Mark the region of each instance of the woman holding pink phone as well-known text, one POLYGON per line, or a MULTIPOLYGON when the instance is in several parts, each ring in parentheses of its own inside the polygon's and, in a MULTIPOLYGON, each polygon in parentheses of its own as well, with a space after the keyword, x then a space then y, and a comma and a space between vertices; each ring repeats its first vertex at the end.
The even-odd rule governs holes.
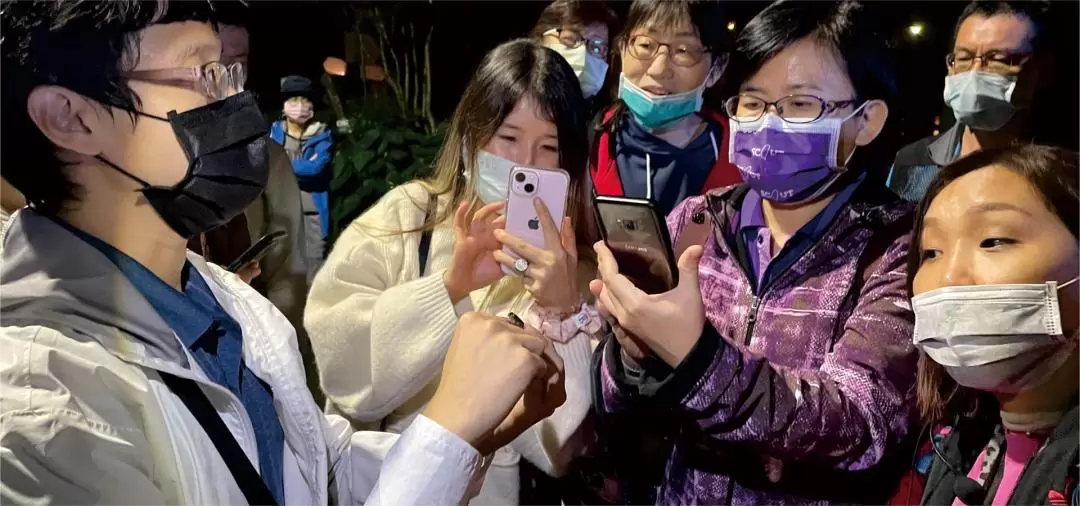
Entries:
MULTIPOLYGON (((598 330, 599 321, 586 305, 588 279, 592 277, 591 232, 580 224, 589 223, 585 184, 587 151, 585 102, 571 67, 556 53, 532 41, 516 40, 499 46, 486 56, 464 93, 452 120, 431 177, 396 187, 343 232, 311 288, 305 316, 329 410, 344 415, 356 425, 378 427, 394 432, 404 429, 431 398, 459 316, 474 311, 505 316, 514 313, 552 338, 548 378, 536 382, 550 403, 565 401, 550 417, 494 453, 476 504, 517 504, 519 500, 519 461, 522 457, 549 475, 562 475, 572 457, 584 446, 578 433, 591 405, 589 366, 593 344, 589 330, 598 330), (566 327, 561 323, 580 313, 586 329, 566 327), (503 230, 508 220, 515 225, 519 217, 525 221, 516 233, 503 230)), ((519 402, 517 409, 535 409, 519 402)))

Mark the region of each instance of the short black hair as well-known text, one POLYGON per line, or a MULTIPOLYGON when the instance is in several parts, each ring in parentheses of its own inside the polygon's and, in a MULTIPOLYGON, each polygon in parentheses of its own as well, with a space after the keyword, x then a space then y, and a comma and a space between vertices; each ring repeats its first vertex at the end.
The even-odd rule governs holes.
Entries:
POLYGON ((138 64, 139 57, 137 33, 151 25, 190 20, 212 22, 214 7, 207 1, 183 2, 124 0, 24 0, 4 2, 0 16, 2 67, 0 83, 4 121, 0 142, 7 148, 0 151, 0 166, 6 179, 23 194, 31 205, 43 212, 53 214, 76 197, 78 187, 63 174, 64 163, 56 157, 56 148, 31 120, 27 111, 27 99, 35 88, 45 85, 61 86, 99 102, 127 109, 137 109, 140 100, 121 75, 138 64))
POLYGON ((530 37, 538 38, 543 36, 544 32, 552 29, 575 24, 588 25, 599 22, 607 27, 610 35, 614 35, 619 29, 618 24, 618 18, 610 7, 605 2, 596 0, 554 0, 543 9, 536 23, 530 33, 530 37))
MULTIPOLYGON (((845 68, 859 103, 870 100, 882 100, 890 104, 894 102, 898 93, 896 71, 886 37, 876 16, 855 1, 789 1, 782 0, 773 3, 754 17, 738 35, 730 62, 725 72, 721 86, 725 98, 738 94, 740 86, 767 62, 788 47, 810 37, 822 47, 833 51, 845 68)), ((862 168, 881 168, 874 176, 879 178, 895 156, 897 146, 887 122, 885 132, 874 142, 856 150, 850 165, 862 168)))
POLYGON ((1050 8, 1050 2, 1029 0, 1021 1, 996 1, 976 0, 969 3, 961 13, 954 28, 953 39, 954 45, 962 23, 969 18, 976 15, 987 18, 997 15, 1011 14, 1025 17, 1031 22, 1035 30, 1031 43, 1033 50, 1037 50, 1044 46, 1046 39, 1047 16, 1050 8))

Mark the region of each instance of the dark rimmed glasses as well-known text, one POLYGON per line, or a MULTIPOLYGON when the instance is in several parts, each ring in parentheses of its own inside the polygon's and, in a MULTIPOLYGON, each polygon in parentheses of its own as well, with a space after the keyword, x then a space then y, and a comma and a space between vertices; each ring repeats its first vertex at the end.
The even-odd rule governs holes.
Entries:
POLYGON ((981 62, 981 67, 988 72, 1007 75, 1017 73, 1030 57, 1031 53, 1013 53, 1002 51, 992 50, 980 55, 974 55, 966 51, 961 51, 947 54, 945 58, 947 67, 955 73, 960 73, 970 71, 976 67, 976 62, 981 62))
POLYGON ((657 57, 661 48, 667 47, 669 59, 676 65, 684 67, 691 67, 699 63, 707 52, 700 44, 686 43, 663 43, 647 35, 633 35, 628 41, 627 50, 632 57, 639 60, 648 61, 657 57))
POLYGON ((543 34, 557 37, 562 44, 568 48, 573 49, 585 44, 589 54, 606 61, 609 53, 609 47, 608 43, 598 38, 587 38, 580 32, 576 30, 567 28, 555 28, 543 34))
POLYGON ((246 82, 246 69, 242 63, 233 63, 228 66, 216 61, 199 66, 165 69, 139 70, 128 72, 125 76, 130 79, 191 89, 197 92, 204 94, 214 100, 220 100, 244 91, 244 86, 246 82))
POLYGON ((770 107, 774 108, 778 117, 789 123, 810 123, 816 121, 825 115, 840 109, 848 107, 856 103, 858 99, 853 99, 837 101, 828 101, 812 95, 790 95, 773 102, 769 102, 749 94, 741 94, 729 98, 724 103, 725 113, 733 120, 737 122, 752 122, 761 118, 770 107))

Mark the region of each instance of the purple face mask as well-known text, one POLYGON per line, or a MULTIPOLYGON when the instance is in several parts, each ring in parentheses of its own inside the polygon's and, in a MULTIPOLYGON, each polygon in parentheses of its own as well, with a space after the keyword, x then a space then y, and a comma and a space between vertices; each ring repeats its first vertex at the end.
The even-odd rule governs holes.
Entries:
POLYGON ((837 154, 841 127, 847 119, 859 113, 861 106, 845 118, 828 117, 809 123, 789 123, 773 114, 766 114, 754 121, 742 122, 732 121, 729 148, 730 161, 738 167, 746 184, 759 192, 764 199, 780 203, 792 203, 811 200, 819 196, 841 175, 848 160, 838 165, 837 154))

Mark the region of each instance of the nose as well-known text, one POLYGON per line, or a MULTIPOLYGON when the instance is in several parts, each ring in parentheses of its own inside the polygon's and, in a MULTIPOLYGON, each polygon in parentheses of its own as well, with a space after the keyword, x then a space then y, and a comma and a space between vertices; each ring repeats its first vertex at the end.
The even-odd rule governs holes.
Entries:
POLYGON ((666 78, 670 70, 669 55, 666 48, 661 47, 651 62, 650 62, 646 72, 649 76, 655 79, 666 78))
POLYGON ((970 266, 970 259, 967 255, 959 254, 951 254, 944 257, 944 271, 941 273, 940 282, 941 287, 952 286, 964 286, 976 284, 970 266))

